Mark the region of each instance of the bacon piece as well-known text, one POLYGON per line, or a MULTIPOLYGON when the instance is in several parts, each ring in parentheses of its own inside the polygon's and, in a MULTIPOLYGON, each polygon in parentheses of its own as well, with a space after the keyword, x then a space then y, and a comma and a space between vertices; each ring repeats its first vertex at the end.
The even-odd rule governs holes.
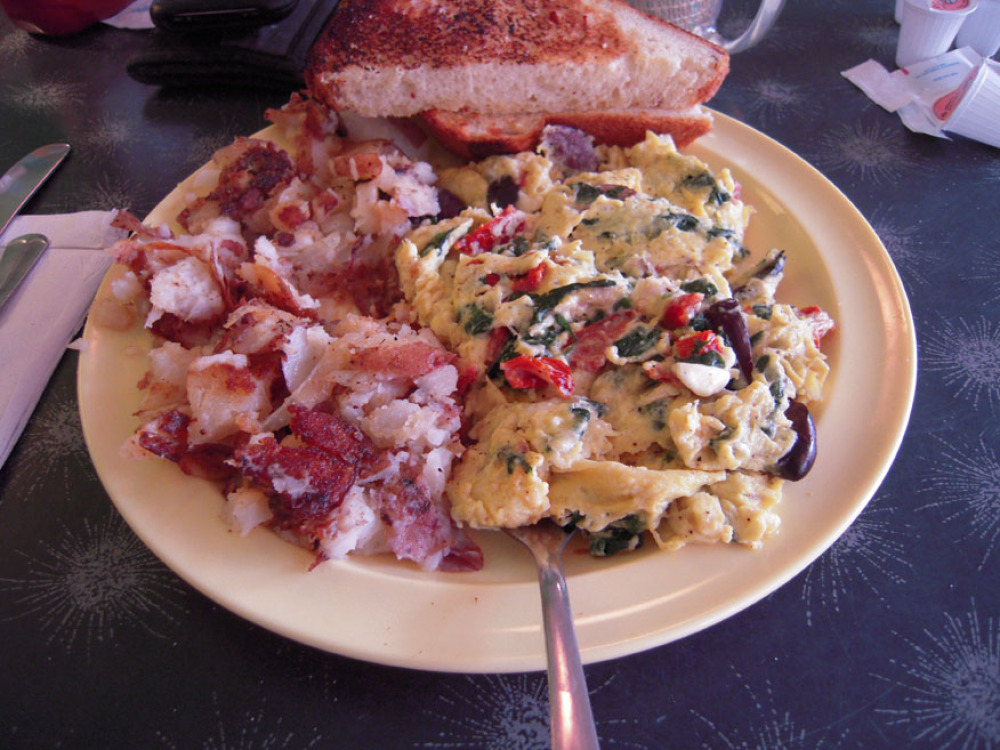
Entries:
POLYGON ((370 348, 361 350, 352 357, 352 364, 358 369, 393 377, 406 377, 414 379, 455 361, 455 355, 423 341, 415 340, 392 346, 370 348))
POLYGON ((606 362, 605 352, 608 347, 623 334, 629 324, 636 316, 635 311, 624 311, 610 316, 587 326, 576 333, 575 345, 568 357, 570 363, 573 367, 590 372, 599 372, 606 362))
POLYGON ((213 481, 220 481, 232 477, 238 472, 227 463, 231 450, 227 445, 203 445, 186 452, 177 462, 179 467, 185 474, 213 481))
POLYGON ((230 450, 227 446, 213 445, 204 445, 193 448, 188 445, 188 426, 192 419, 185 414, 176 410, 170 410, 161 413, 142 426, 136 434, 136 441, 141 447, 159 457, 175 462, 185 474, 211 480, 223 480, 233 475, 234 470, 225 464, 230 450))
POLYGON ((274 517, 272 522, 277 528, 303 533, 324 524, 332 511, 338 507, 359 476, 373 465, 376 455, 374 447, 365 435, 337 415, 291 406, 291 431, 303 445, 280 444, 271 434, 239 441, 233 453, 243 475, 266 488, 271 494, 269 504, 274 517))
POLYGON ((338 459, 359 467, 361 477, 365 476, 376 461, 376 450, 374 444, 361 430, 340 417, 316 410, 309 410, 295 404, 288 406, 291 415, 290 426, 293 433, 307 443, 336 455, 338 459))
POLYGON ((234 144, 221 149, 212 158, 223 167, 219 177, 218 185, 208 196, 209 200, 218 202, 220 213, 237 220, 244 218, 258 210, 272 193, 288 184, 294 175, 294 167, 288 154, 269 142, 246 138, 237 138, 234 144))
POLYGON ((243 475, 268 489, 270 494, 269 506, 274 516, 274 523, 278 528, 303 531, 326 520, 330 513, 341 504, 344 496, 353 485, 356 478, 355 467, 338 459, 325 450, 307 445, 299 447, 280 444, 270 435, 249 442, 233 452, 243 475))
POLYGON ((443 507, 433 501, 425 481, 419 476, 419 472, 411 467, 401 467, 400 474, 388 481, 374 492, 380 504, 380 517, 386 528, 386 537, 390 548, 398 558, 413 560, 419 564, 450 547, 452 540, 452 529, 450 517, 443 507))
POLYGON ((482 549, 461 529, 453 529, 453 540, 449 549, 442 560, 438 569, 444 572, 474 572, 482 569, 484 564, 484 557, 482 549))
POLYGON ((126 210, 118 210, 111 222, 111 226, 116 228, 123 229, 140 238, 145 239, 170 239, 173 235, 165 225, 155 230, 146 226, 135 216, 130 212, 126 210))
POLYGON ((362 257, 363 244, 360 240, 352 249, 350 262, 340 285, 350 290, 351 298, 361 314, 373 317, 387 317, 393 306, 403 298, 398 273, 394 258, 386 256, 375 259, 371 257, 362 257))
POLYGON ((362 153, 344 154, 333 157, 332 166, 335 174, 340 177, 347 177, 357 181, 364 181, 373 179, 379 176, 383 166, 379 154, 371 152, 360 152, 362 153))
POLYGON ((163 313, 151 326, 152 332, 166 340, 178 343, 189 349, 207 344, 211 340, 214 330, 212 321, 187 322, 170 313, 163 313))
POLYGON ((220 169, 217 186, 205 197, 194 200, 178 214, 177 221, 186 231, 197 233, 214 217, 224 215, 244 224, 253 223, 254 218, 271 196, 275 195, 289 184, 295 175, 295 169, 290 156, 271 142, 239 137, 232 143, 213 154, 213 161, 220 169))
POLYGON ((191 417, 176 410, 169 410, 158 415, 143 425, 137 433, 137 442, 143 448, 158 456, 175 462, 179 461, 187 450, 187 430, 191 417))

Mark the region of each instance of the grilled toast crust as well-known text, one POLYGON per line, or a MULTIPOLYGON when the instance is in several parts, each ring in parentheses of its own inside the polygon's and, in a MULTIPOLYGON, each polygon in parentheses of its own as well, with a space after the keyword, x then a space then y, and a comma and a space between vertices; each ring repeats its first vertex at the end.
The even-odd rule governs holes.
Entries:
POLYGON ((419 118, 431 135, 452 153, 469 160, 481 159, 487 156, 533 150, 539 142, 544 127, 551 124, 575 127, 591 135, 598 144, 630 146, 643 140, 647 131, 671 135, 677 147, 682 148, 710 130, 713 123, 711 113, 701 106, 682 111, 654 110, 632 110, 604 112, 505 115, 485 115, 445 112, 433 110, 422 113, 419 118))
POLYGON ((313 48, 305 79, 313 95, 335 109, 349 109, 366 116, 410 116, 429 109, 510 114, 538 112, 590 112, 637 108, 686 109, 712 97, 728 72, 728 54, 720 48, 677 27, 637 11, 622 0, 342 0, 313 48))

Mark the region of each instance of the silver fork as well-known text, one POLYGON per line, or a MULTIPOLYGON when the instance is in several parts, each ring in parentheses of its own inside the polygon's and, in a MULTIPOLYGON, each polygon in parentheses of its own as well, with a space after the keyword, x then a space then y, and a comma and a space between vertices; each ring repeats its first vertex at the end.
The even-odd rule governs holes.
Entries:
POLYGON ((599 746, 590 701, 574 627, 562 560, 563 550, 574 531, 568 533, 553 523, 544 521, 536 525, 505 530, 507 534, 520 542, 530 550, 535 560, 539 580, 548 669, 548 692, 550 708, 550 729, 552 750, 598 750, 599 746))

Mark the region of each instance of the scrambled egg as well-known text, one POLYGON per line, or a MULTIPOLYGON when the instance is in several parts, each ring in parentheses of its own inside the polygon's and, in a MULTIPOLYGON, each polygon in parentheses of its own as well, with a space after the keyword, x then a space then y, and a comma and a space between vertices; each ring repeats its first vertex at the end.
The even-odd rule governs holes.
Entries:
POLYGON ((737 542, 754 548, 778 529, 782 478, 775 468, 801 437, 785 412, 793 399, 803 405, 820 398, 828 367, 818 345, 833 323, 817 307, 805 312, 773 300, 782 271, 779 263, 748 272, 743 238, 752 210, 742 202, 729 170, 713 174, 703 162, 677 152, 670 138, 650 134, 633 148, 597 147, 600 166, 595 172, 571 172, 543 145, 538 152, 496 157, 441 173, 439 185, 469 204, 459 216, 413 230, 396 251, 402 289, 420 324, 430 328, 475 376, 465 399, 470 441, 446 488, 455 522, 475 528, 515 527, 548 518, 586 530, 596 555, 638 547, 647 532, 663 548, 674 549, 691 542, 737 542), (721 301, 750 341, 742 352, 732 329, 718 322, 721 301), (517 190, 510 205, 490 204, 491 187, 502 182, 517 190))

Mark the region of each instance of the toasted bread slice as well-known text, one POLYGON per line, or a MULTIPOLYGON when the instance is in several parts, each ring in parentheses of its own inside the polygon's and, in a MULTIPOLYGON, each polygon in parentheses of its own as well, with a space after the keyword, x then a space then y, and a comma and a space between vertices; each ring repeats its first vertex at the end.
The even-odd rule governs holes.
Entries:
POLYGON ((728 55, 723 49, 677 27, 636 10, 622 0, 342 0, 313 48, 306 72, 306 83, 314 96, 336 110, 351 110, 365 116, 410 116, 428 110, 498 114, 596 112, 638 109, 684 110, 710 99, 730 69, 728 55))
POLYGON ((713 122, 711 114, 705 107, 696 106, 684 111, 662 110, 622 110, 610 112, 592 112, 544 114, 490 115, 444 112, 437 109, 422 113, 418 116, 429 132, 448 150, 465 159, 477 159, 492 155, 531 150, 538 144, 544 127, 551 124, 575 127, 591 135, 598 144, 630 146, 644 139, 647 131, 671 135, 679 149, 711 130, 713 122))

